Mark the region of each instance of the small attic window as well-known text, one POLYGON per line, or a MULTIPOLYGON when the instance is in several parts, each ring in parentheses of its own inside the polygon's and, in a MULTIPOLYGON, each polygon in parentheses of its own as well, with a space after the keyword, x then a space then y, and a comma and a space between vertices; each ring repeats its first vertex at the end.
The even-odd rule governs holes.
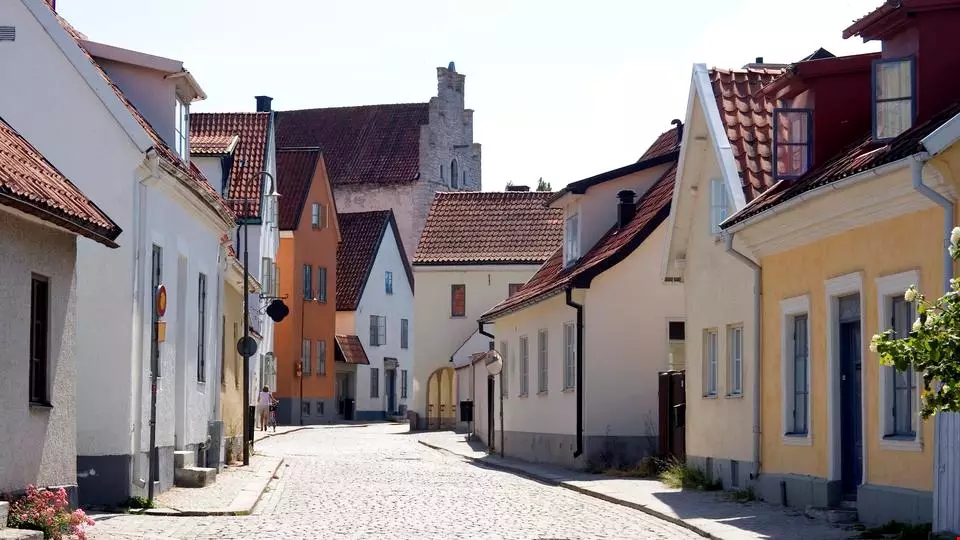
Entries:
POLYGON ((916 111, 915 92, 915 66, 913 56, 904 58, 876 60, 873 65, 874 117, 874 139, 879 140, 888 140, 896 137, 911 128, 916 111))
POLYGON ((810 166, 812 155, 811 135, 812 127, 812 113, 811 109, 787 108, 776 108, 774 112, 774 149, 775 179, 789 179, 796 178, 804 174, 810 166))

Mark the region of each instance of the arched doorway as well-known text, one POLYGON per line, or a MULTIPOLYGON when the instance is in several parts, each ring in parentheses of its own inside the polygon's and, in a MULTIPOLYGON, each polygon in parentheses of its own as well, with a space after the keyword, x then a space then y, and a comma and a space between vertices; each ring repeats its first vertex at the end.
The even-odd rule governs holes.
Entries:
POLYGON ((426 402, 426 411, 427 415, 426 424, 426 429, 452 429, 456 423, 456 410, 454 392, 454 381, 455 373, 452 367, 444 367, 436 370, 430 375, 427 382, 426 402))

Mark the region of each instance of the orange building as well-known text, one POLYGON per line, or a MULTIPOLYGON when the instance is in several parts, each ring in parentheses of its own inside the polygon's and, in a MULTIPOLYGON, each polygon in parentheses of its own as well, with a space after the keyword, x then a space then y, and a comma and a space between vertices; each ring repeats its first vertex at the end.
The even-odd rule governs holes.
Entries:
POLYGON ((336 419, 334 358, 336 307, 336 260, 340 235, 335 204, 322 153, 319 148, 277 148, 277 183, 280 196, 279 215, 280 243, 277 260, 280 297, 284 297, 291 313, 276 326, 274 349, 277 357, 277 385, 275 396, 278 400, 278 423, 290 425, 314 424, 336 419))

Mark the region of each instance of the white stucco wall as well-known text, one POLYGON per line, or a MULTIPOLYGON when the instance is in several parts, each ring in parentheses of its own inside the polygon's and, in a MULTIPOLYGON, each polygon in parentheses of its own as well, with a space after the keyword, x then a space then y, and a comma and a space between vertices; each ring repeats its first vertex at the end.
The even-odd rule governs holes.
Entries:
MULTIPOLYGON (((0 403, 0 440, 4 449, 0 454, 0 492, 20 491, 30 484, 43 486, 76 484, 75 368, 74 361, 76 320, 75 271, 76 239, 74 235, 38 223, 2 205, 0 209, 0 252, 7 255, 0 258, 0 305, 5 306, 0 316, 0 403), (31 281, 34 274, 47 278, 49 286, 49 340, 48 387, 52 408, 33 407, 29 405, 29 384, 31 281)), ((101 253, 110 250, 100 246, 101 253)))
POLYGON ((526 283, 537 269, 538 265, 490 265, 486 266, 414 266, 414 272, 416 284, 415 311, 416 324, 415 331, 417 347, 413 379, 411 383, 412 399, 409 407, 424 418, 426 406, 426 385, 429 375, 439 368, 452 367, 450 360, 455 351, 478 329, 477 319, 486 311, 507 297, 510 283, 526 283), (466 288, 466 315, 462 317, 451 317, 451 288, 452 284, 464 284, 466 288))
POLYGON ((415 327, 414 297, 392 229, 388 227, 385 232, 368 280, 361 295, 355 315, 355 328, 369 359, 369 366, 357 365, 356 411, 387 411, 387 403, 384 358, 397 358, 398 364, 396 371, 396 403, 409 406, 412 396, 413 368, 416 339, 414 332, 415 327), (370 315, 386 316, 386 345, 372 346, 370 342, 370 315), (371 368, 379 368, 379 388, 378 397, 370 397, 371 368), (408 349, 401 348, 401 319, 408 319, 408 349), (408 397, 401 398, 401 380, 402 370, 408 370, 408 397), (385 274, 388 270, 393 273, 393 294, 385 294, 385 274))
POLYGON ((211 157, 191 156, 191 161, 199 168, 210 185, 219 193, 222 189, 222 176, 223 172, 222 162, 220 157, 211 157))
POLYGON ((127 97, 137 108, 161 137, 171 148, 175 148, 176 102, 176 79, 165 78, 165 73, 135 65, 104 59, 96 59, 110 78, 122 89, 127 97))

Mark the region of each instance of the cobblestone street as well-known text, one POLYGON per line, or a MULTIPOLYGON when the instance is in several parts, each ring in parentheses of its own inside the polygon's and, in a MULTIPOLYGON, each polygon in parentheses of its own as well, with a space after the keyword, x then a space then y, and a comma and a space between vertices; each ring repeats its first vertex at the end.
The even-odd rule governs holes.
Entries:
POLYGON ((315 539, 346 538, 447 540, 452 539, 661 539, 668 540, 701 538, 694 533, 641 512, 506 473, 469 464, 458 457, 422 446, 399 425, 380 424, 365 426, 336 426, 316 427, 264 440, 256 445, 259 453, 285 457, 279 480, 274 480, 250 517, 175 517, 116 515, 97 516, 98 524, 90 529, 94 539, 166 539, 170 538, 209 539, 315 539))

